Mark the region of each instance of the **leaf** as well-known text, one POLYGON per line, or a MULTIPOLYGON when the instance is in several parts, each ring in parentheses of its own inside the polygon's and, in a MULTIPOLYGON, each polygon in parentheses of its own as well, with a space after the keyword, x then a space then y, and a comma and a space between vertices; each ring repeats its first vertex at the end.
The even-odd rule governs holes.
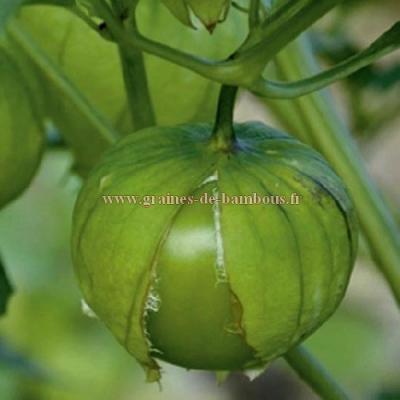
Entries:
POLYGON ((22 5, 23 1, 24 0, 0 0, 0 34, 4 33, 5 26, 6 26, 9 19, 11 17, 17 12, 18 8, 22 5))
POLYGON ((26 377, 37 380, 49 382, 52 379, 50 373, 45 368, 38 364, 34 361, 29 359, 24 355, 19 352, 13 348, 7 343, 2 339, 0 342, 0 365, 3 365, 9 369, 13 370, 18 373, 23 375, 26 377))
POLYGON ((229 0, 162 0, 176 18, 177 18, 184 24, 190 27, 194 27, 190 13, 193 12, 193 14, 197 16, 210 33, 212 33, 218 23, 224 20, 229 8, 231 1, 229 0))
POLYGON ((6 311, 7 307, 8 301, 13 292, 13 289, 7 277, 4 267, 0 259, 0 315, 4 315, 6 311))

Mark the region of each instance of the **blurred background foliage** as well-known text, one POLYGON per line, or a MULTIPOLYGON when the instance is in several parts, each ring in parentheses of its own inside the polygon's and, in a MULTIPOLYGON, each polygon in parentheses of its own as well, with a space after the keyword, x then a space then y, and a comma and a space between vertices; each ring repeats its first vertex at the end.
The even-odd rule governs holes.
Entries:
MULTIPOLYGON (((0 400, 153 400, 177 400, 190 398, 196 400, 269 400, 311 400, 316 398, 294 375, 282 361, 275 362, 261 375, 251 381, 243 375, 235 374, 219 387, 212 374, 184 370, 166 365, 162 388, 144 383, 144 375, 135 362, 116 342, 98 320, 89 318, 82 313, 79 292, 73 273, 69 252, 70 223, 73 204, 79 188, 79 180, 70 174, 72 161, 55 134, 49 134, 49 148, 39 173, 30 189, 19 199, 0 213, 0 246, 1 258, 15 291, 8 305, 7 313, 0 321, 0 400)), ((400 400, 400 315, 383 281, 370 260, 366 249, 362 247, 346 299, 336 314, 306 343, 341 383, 347 386, 355 399, 400 400)), ((363 150, 370 170, 397 213, 400 205, 400 160, 398 151, 400 144, 400 60, 397 54, 361 71, 334 87, 338 105, 363 150)), ((347 0, 344 5, 319 23, 312 36, 313 44, 323 63, 330 64, 356 52, 370 42, 400 15, 400 2, 396 0, 347 0)), ((237 119, 261 118, 272 123, 267 111, 250 96, 243 94, 237 112, 237 119)))

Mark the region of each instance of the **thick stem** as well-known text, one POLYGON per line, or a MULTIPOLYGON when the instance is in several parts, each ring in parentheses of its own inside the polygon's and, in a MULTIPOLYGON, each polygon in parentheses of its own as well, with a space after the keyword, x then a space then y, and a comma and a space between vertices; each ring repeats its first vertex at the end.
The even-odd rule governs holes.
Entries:
POLYGON ((139 51, 125 51, 123 47, 119 47, 119 51, 122 65, 123 74, 132 122, 134 131, 155 125, 155 119, 152 102, 149 91, 146 71, 144 63, 143 53, 139 51))
MULTIPOLYGON (((142 51, 125 46, 119 44, 119 51, 123 72, 124 79, 129 106, 130 113, 132 120, 134 131, 156 125, 155 117, 149 89, 147 73, 145 66, 144 56, 142 51)), ((135 9, 133 9, 131 14, 125 24, 125 28, 128 33, 132 33, 136 28, 136 20, 135 9)))
POLYGON ((260 10, 260 0, 251 0, 250 4, 249 13, 249 31, 251 32, 259 26, 260 22, 260 14, 259 16, 260 10))
POLYGON ((288 364, 294 369, 301 379, 305 381, 313 390, 316 393, 324 400, 349 400, 350 398, 338 384, 333 379, 320 363, 303 347, 299 346, 288 352, 284 357, 288 364))
POLYGON ((235 139, 234 127, 233 122, 235 102, 238 90, 238 87, 228 86, 222 86, 219 98, 217 112, 214 129, 211 140, 213 147, 221 151, 228 152, 232 150, 235 139))

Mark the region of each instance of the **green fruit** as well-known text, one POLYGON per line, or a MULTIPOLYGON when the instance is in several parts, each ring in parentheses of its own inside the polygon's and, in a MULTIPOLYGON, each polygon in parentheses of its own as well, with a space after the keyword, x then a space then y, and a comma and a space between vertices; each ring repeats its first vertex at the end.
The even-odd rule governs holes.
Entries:
MULTIPOLYGON (((99 110, 110 118, 116 126, 129 133, 131 129, 127 112, 127 105, 117 45, 103 39, 99 34, 66 9, 54 6, 29 6, 22 10, 20 20, 37 41, 58 64, 76 85, 99 110)), ((218 93, 218 86, 188 70, 156 57, 146 55, 145 59, 148 72, 150 90, 158 125, 171 125, 191 121, 209 121, 214 114, 218 93)), ((138 22, 141 33, 153 40, 163 42, 175 48, 219 60, 228 57, 238 46, 245 35, 246 22, 238 12, 232 14, 231 18, 215 34, 211 35, 204 31, 196 31, 182 26, 158 0, 147 0, 138 4, 138 22)), ((68 114, 60 116, 65 120, 75 119, 68 109, 68 114)), ((58 115, 66 111, 59 107, 58 115)))
POLYGON ((0 168, 0 208, 20 195, 29 184, 35 173, 40 162, 43 148, 43 135, 29 96, 29 89, 25 83, 24 78, 13 61, 3 48, 0 48, 0 168))
POLYGON ((212 128, 209 124, 184 125, 172 128, 150 128, 126 137, 110 150, 89 177, 80 194, 74 212, 72 243, 73 262, 86 301, 122 344, 149 372, 149 379, 158 379, 157 358, 188 368, 232 371, 264 366, 312 333, 334 312, 345 293, 357 249, 357 230, 353 206, 341 181, 318 153, 293 138, 260 123, 235 124, 236 141, 233 152, 218 151, 210 139, 212 128), (254 194, 261 196, 283 196, 288 202, 294 192, 301 196, 300 205, 285 204, 272 197, 271 204, 233 205, 234 196, 254 194), (199 202, 165 205, 166 195, 204 198, 204 193, 220 197, 230 196, 231 203, 203 204, 199 202), (142 205, 135 204, 129 195, 165 197, 145 198, 142 205))

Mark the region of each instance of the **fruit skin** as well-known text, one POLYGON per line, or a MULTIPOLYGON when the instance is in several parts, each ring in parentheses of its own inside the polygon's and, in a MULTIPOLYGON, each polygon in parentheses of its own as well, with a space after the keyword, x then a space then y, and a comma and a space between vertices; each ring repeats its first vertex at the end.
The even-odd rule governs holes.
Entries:
POLYGON ((74 210, 72 240, 72 258, 85 300, 121 343, 148 371, 150 380, 159 378, 156 357, 190 369, 238 370, 262 366, 282 354, 316 330, 336 309, 346 290, 357 250, 357 225, 354 209, 342 182, 318 153, 295 139, 260 123, 235 124, 236 139, 234 152, 228 153, 216 150, 210 140, 212 128, 209 124, 184 125, 172 128, 153 128, 140 131, 123 139, 106 154, 101 162, 92 172, 81 191, 74 210), (148 207, 126 203, 105 204, 103 195, 200 195, 205 192, 232 195, 257 193, 289 196, 293 191, 302 196, 300 205, 249 205, 217 204, 168 205, 156 204, 148 207))
MULTIPOLYGON (((57 61, 71 80, 101 112, 108 116, 117 127, 126 133, 130 133, 132 129, 127 111, 126 98, 117 45, 104 39, 68 10, 61 7, 35 5, 24 7, 19 18, 22 23, 53 60, 57 61)), ((145 55, 145 61, 148 74, 150 91, 154 106, 158 125, 171 125, 193 121, 208 121, 213 117, 218 95, 218 85, 199 76, 191 71, 175 65, 157 57, 145 55)), ((151 39, 165 43, 173 47, 217 60, 227 58, 239 45, 246 33, 246 20, 238 11, 212 35, 204 31, 198 31, 182 26, 158 0, 147 0, 138 4, 138 22, 141 33, 151 39)), ((71 122, 66 120, 76 119, 69 109, 67 115, 61 115, 64 111, 61 105, 55 113, 68 130, 71 122)))
POLYGON ((0 208, 18 197, 27 187, 31 181, 37 169, 41 159, 43 149, 44 139, 39 120, 34 109, 28 86, 24 83, 24 78, 14 61, 4 48, 0 46, 0 120, 1 124, 0 131, 0 208))

